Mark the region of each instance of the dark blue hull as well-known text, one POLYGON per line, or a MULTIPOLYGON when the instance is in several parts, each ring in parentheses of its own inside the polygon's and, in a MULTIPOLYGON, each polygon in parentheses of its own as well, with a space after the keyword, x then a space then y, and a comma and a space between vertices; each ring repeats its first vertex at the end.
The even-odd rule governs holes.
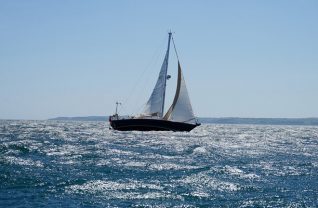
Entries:
POLYGON ((110 120, 110 125, 111 125, 113 129, 121 131, 186 131, 188 132, 201 124, 193 124, 163 120, 151 119, 123 119, 121 120, 110 120))

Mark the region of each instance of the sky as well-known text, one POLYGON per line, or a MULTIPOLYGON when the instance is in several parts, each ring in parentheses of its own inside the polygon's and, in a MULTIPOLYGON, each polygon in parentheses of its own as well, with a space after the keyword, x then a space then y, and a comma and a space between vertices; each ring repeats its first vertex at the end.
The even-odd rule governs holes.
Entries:
MULTIPOLYGON (((285 117, 289 118, 318 117, 318 1, 314 0, 299 1, 287 0, 242 0, 196 1, 192 0, 158 1, 139 0, 133 1, 123 0, 109 1, 61 0, 53 1, 31 0, 0 0, 0 119, 46 119, 61 116, 70 116, 109 115, 114 113, 116 100, 123 103, 119 108, 119 114, 138 114, 147 101, 155 84, 167 45, 168 31, 172 31, 195 115, 201 117, 285 117)), ((170 106, 175 89, 175 80, 177 68, 176 58, 172 49, 170 58, 169 69, 172 79, 168 81, 166 109, 170 106)))

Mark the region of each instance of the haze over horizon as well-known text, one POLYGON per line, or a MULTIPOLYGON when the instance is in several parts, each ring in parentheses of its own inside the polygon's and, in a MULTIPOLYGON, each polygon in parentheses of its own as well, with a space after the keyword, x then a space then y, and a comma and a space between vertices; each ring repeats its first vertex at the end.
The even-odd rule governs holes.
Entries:
MULTIPOLYGON (((317 82, 318 74, 318 1, 301 1, 166 1, 93 1, 35 1, 0 1, 0 119, 47 119, 62 116, 70 116, 109 115, 114 113, 116 100, 123 103, 120 109, 121 114, 137 114, 146 102, 155 84, 167 45, 167 33, 170 28, 173 32, 195 115, 199 117, 293 118, 318 117, 318 86, 317 82)), ((168 83, 167 100, 166 105, 170 105, 175 90, 176 64, 175 56, 171 50, 171 60, 169 64, 169 73, 173 77, 168 83)))

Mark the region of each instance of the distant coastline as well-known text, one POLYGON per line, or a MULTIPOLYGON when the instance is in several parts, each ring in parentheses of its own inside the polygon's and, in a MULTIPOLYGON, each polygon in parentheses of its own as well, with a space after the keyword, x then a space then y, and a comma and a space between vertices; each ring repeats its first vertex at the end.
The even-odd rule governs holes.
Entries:
POLYGON ((47 120, 51 120, 68 121, 108 121, 108 116, 85 116, 81 117, 58 117, 49 119, 47 120))
MULTIPOLYGON (((198 118, 201 123, 214 124, 246 124, 267 125, 318 125, 318 118, 251 118, 229 117, 213 118, 207 117, 200 117, 198 118)), ((108 116, 87 116, 85 117, 58 117, 49 119, 47 120, 68 121, 108 121, 108 116)))

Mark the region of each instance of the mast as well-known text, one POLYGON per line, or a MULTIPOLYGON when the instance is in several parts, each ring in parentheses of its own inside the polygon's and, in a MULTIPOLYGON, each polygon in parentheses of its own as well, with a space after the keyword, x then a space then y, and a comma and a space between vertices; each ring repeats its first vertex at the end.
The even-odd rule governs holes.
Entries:
MULTIPOLYGON (((163 95, 162 110, 161 112, 163 113, 164 111, 165 98, 166 86, 167 76, 167 72, 166 70, 166 75, 164 76, 166 76, 164 80, 164 86, 163 95)), ((166 65, 168 66, 166 66, 168 70, 169 51, 170 47, 170 42, 172 34, 171 30, 168 34, 169 34, 168 40, 167 55, 167 61, 166 65)), ((162 116, 163 118, 163 115, 162 116)))

